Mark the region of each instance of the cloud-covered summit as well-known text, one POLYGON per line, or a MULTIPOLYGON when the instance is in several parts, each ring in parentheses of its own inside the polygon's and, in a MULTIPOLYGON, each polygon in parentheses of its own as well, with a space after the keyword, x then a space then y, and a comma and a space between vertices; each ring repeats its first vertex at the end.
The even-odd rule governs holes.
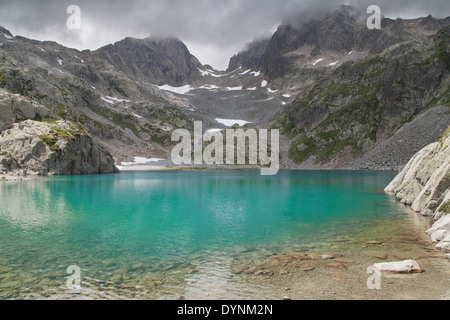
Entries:
POLYGON ((64 45, 81 49, 94 49, 117 41, 129 36, 141 38, 153 35, 176 37, 185 42, 189 48, 201 61, 222 69, 226 68, 229 58, 253 39, 271 35, 282 22, 299 18, 304 19, 312 18, 316 13, 334 9, 343 4, 350 4, 363 8, 375 3, 381 7, 383 15, 394 18, 399 17, 408 18, 430 15, 444 17, 450 15, 450 2, 446 0, 406 0, 394 1, 380 0, 376 1, 368 0, 359 1, 355 0, 339 2, 331 0, 205 0, 130 0, 126 1, 116 0, 77 0, 73 1, 49 0, 34 1, 30 0, 0 0, 0 25, 8 29, 13 33, 40 40, 54 40, 64 45), (70 30, 65 26, 69 15, 65 12, 69 5, 78 5, 81 10, 82 30, 70 30))

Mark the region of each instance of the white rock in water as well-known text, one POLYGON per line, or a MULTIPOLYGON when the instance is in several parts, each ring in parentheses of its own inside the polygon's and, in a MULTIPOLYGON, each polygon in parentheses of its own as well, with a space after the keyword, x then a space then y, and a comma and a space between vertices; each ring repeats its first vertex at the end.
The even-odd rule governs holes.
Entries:
POLYGON ((445 215, 436 222, 427 232, 431 237, 432 241, 440 243, 436 247, 442 249, 446 250, 450 250, 450 215, 445 215))
POLYGON ((374 264, 374 267, 380 271, 380 272, 391 273, 418 273, 422 272, 422 270, 417 262, 413 260, 407 260, 403 261, 397 262, 384 263, 380 263, 374 264))
POLYGON ((436 247, 439 249, 450 251, 450 233, 446 233, 445 237, 438 243, 436 247))

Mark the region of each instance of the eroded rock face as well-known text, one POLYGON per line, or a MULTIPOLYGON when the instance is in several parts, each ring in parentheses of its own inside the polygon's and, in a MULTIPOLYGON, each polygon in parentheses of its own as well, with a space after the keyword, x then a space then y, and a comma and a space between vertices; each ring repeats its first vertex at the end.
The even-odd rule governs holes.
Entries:
POLYGON ((450 215, 447 214, 450 212, 450 127, 444 136, 437 142, 427 146, 417 153, 408 163, 402 171, 389 185, 384 191, 395 194, 396 198, 403 203, 410 205, 412 209, 424 216, 430 216, 437 221, 427 232, 431 237, 434 242, 438 242, 437 247, 446 250, 450 250, 450 215))
POLYGON ((32 119, 36 117, 46 117, 49 115, 49 111, 43 106, 37 103, 23 97, 17 94, 13 94, 8 92, 4 90, 0 90, 0 132, 5 129, 10 125, 15 122, 22 120, 28 119, 32 119))
POLYGON ((114 173, 118 171, 110 154, 97 145, 79 124, 63 120, 43 122, 27 120, 15 124, 9 129, 3 131, 0 137, 0 171, 10 174, 67 175, 93 174, 114 173))

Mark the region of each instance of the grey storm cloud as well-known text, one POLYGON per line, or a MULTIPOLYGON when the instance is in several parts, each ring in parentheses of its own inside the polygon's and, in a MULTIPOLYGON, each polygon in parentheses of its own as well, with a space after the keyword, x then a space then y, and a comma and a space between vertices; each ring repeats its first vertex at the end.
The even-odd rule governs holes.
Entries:
POLYGON ((349 1, 321 0, 126 0, 13 0, 0 0, 0 25, 10 30, 13 34, 41 40, 52 40, 77 49, 95 49, 104 45, 118 41, 127 36, 142 38, 152 35, 178 38, 185 42, 189 48, 201 61, 222 69, 226 67, 229 58, 255 38, 270 36, 283 21, 296 19, 307 20, 322 12, 332 10, 343 4, 351 4, 363 8, 374 4, 380 6, 383 15, 394 18, 399 17, 407 18, 423 16, 431 14, 436 17, 445 17, 450 15, 450 0, 402 0, 398 1, 378 0, 349 1), (70 30, 65 26, 69 16, 66 12, 68 5, 78 5, 81 10, 81 30, 70 30))

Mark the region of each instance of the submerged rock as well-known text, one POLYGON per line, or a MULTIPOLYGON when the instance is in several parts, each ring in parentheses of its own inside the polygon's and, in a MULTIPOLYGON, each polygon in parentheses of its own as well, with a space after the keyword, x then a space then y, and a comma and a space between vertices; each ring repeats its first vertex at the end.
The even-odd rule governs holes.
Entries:
POLYGON ((347 269, 345 265, 341 263, 337 262, 333 263, 329 263, 325 264, 325 267, 336 269, 340 269, 345 270, 347 269))

